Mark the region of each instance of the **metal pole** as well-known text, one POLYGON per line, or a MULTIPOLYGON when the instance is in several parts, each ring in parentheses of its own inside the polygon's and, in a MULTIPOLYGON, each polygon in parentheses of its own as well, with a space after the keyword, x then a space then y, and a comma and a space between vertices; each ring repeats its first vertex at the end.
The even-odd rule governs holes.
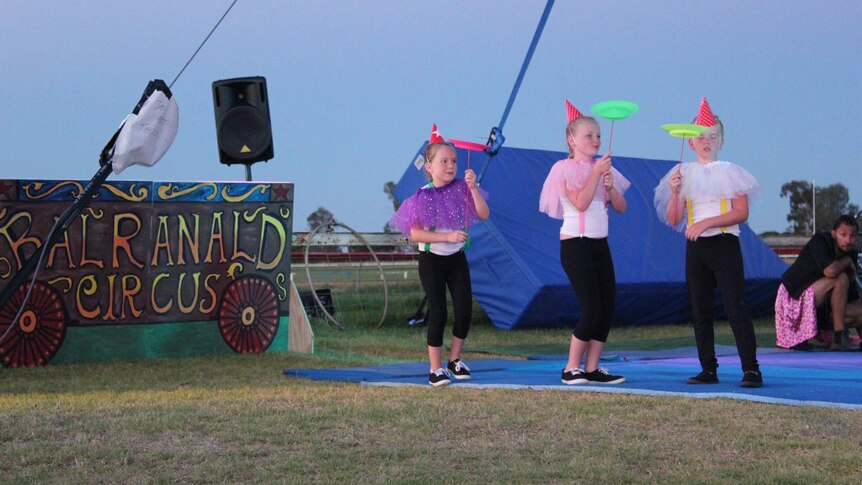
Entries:
POLYGON ((530 63, 532 57, 542 33, 547 20, 554 4, 554 0, 548 0, 545 7, 524 60, 509 98, 498 127, 502 131, 517 95, 520 87, 530 63))
POLYGON ((112 160, 108 160, 97 172, 71 205, 60 215, 42 245, 25 261, 0 294, 0 308, 3 308, 15 292, 36 270, 41 261, 43 253, 50 251, 54 244, 68 228, 72 223, 90 203, 93 197, 112 171, 112 160))
MULTIPOLYGON (((499 142, 492 145, 498 148, 504 140, 502 133, 503 129, 518 93, 521 85, 545 26, 555 0, 547 0, 546 4, 530 45, 502 115, 500 123, 492 129, 491 137, 489 137, 489 144, 492 140, 492 137, 497 137, 499 142)), ((497 154, 496 149, 492 152, 486 152, 488 155, 484 163, 477 174, 477 181, 481 181, 490 164, 491 159, 497 154)))
POLYGON ((812 235, 817 233, 816 232, 816 188, 815 190, 816 185, 814 180, 812 180, 812 217, 813 221, 812 226, 812 235))

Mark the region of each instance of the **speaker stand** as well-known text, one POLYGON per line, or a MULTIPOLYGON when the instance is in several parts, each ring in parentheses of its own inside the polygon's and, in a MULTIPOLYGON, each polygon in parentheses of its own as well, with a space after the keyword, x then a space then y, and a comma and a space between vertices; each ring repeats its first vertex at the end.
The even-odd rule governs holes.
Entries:
POLYGON ((251 164, 245 164, 246 180, 247 181, 252 181, 252 175, 251 168, 251 164))

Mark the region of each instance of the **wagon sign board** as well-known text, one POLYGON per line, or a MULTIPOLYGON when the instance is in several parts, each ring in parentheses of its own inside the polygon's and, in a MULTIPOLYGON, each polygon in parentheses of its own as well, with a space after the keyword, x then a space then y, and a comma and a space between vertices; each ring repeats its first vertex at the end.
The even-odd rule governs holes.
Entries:
MULTIPOLYGON (((287 348, 292 226, 293 184, 280 182, 144 182, 122 181, 105 183, 91 204, 45 254, 35 284, 28 281, 16 290, 0 314, 0 363, 10 367, 42 365, 46 363, 195 355, 211 353, 282 351, 287 348)), ((85 185, 80 181, 0 180, 0 291, 4 290, 28 258, 44 243, 55 220, 74 200, 85 185)))

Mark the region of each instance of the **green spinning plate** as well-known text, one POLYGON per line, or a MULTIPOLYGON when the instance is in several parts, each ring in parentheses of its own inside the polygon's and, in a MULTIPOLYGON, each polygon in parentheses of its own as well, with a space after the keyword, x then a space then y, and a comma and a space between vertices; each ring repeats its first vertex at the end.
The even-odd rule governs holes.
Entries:
POLYGON ((710 129, 708 127, 692 124, 665 124, 660 126, 673 137, 686 138, 691 138, 696 137, 710 129))
POLYGON ((625 119, 634 114, 639 110, 638 105, 630 101, 616 100, 599 102, 591 107, 591 111, 596 115, 602 118, 613 121, 625 119))

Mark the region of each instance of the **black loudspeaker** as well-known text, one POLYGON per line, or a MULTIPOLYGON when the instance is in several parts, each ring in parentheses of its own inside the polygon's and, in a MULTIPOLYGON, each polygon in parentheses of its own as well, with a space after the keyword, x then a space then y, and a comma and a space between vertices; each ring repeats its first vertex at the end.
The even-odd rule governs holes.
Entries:
POLYGON ((218 146, 220 162, 224 164, 244 164, 249 165, 256 162, 273 158, 274 154, 266 81, 264 77, 247 77, 215 81, 212 85, 218 146))

